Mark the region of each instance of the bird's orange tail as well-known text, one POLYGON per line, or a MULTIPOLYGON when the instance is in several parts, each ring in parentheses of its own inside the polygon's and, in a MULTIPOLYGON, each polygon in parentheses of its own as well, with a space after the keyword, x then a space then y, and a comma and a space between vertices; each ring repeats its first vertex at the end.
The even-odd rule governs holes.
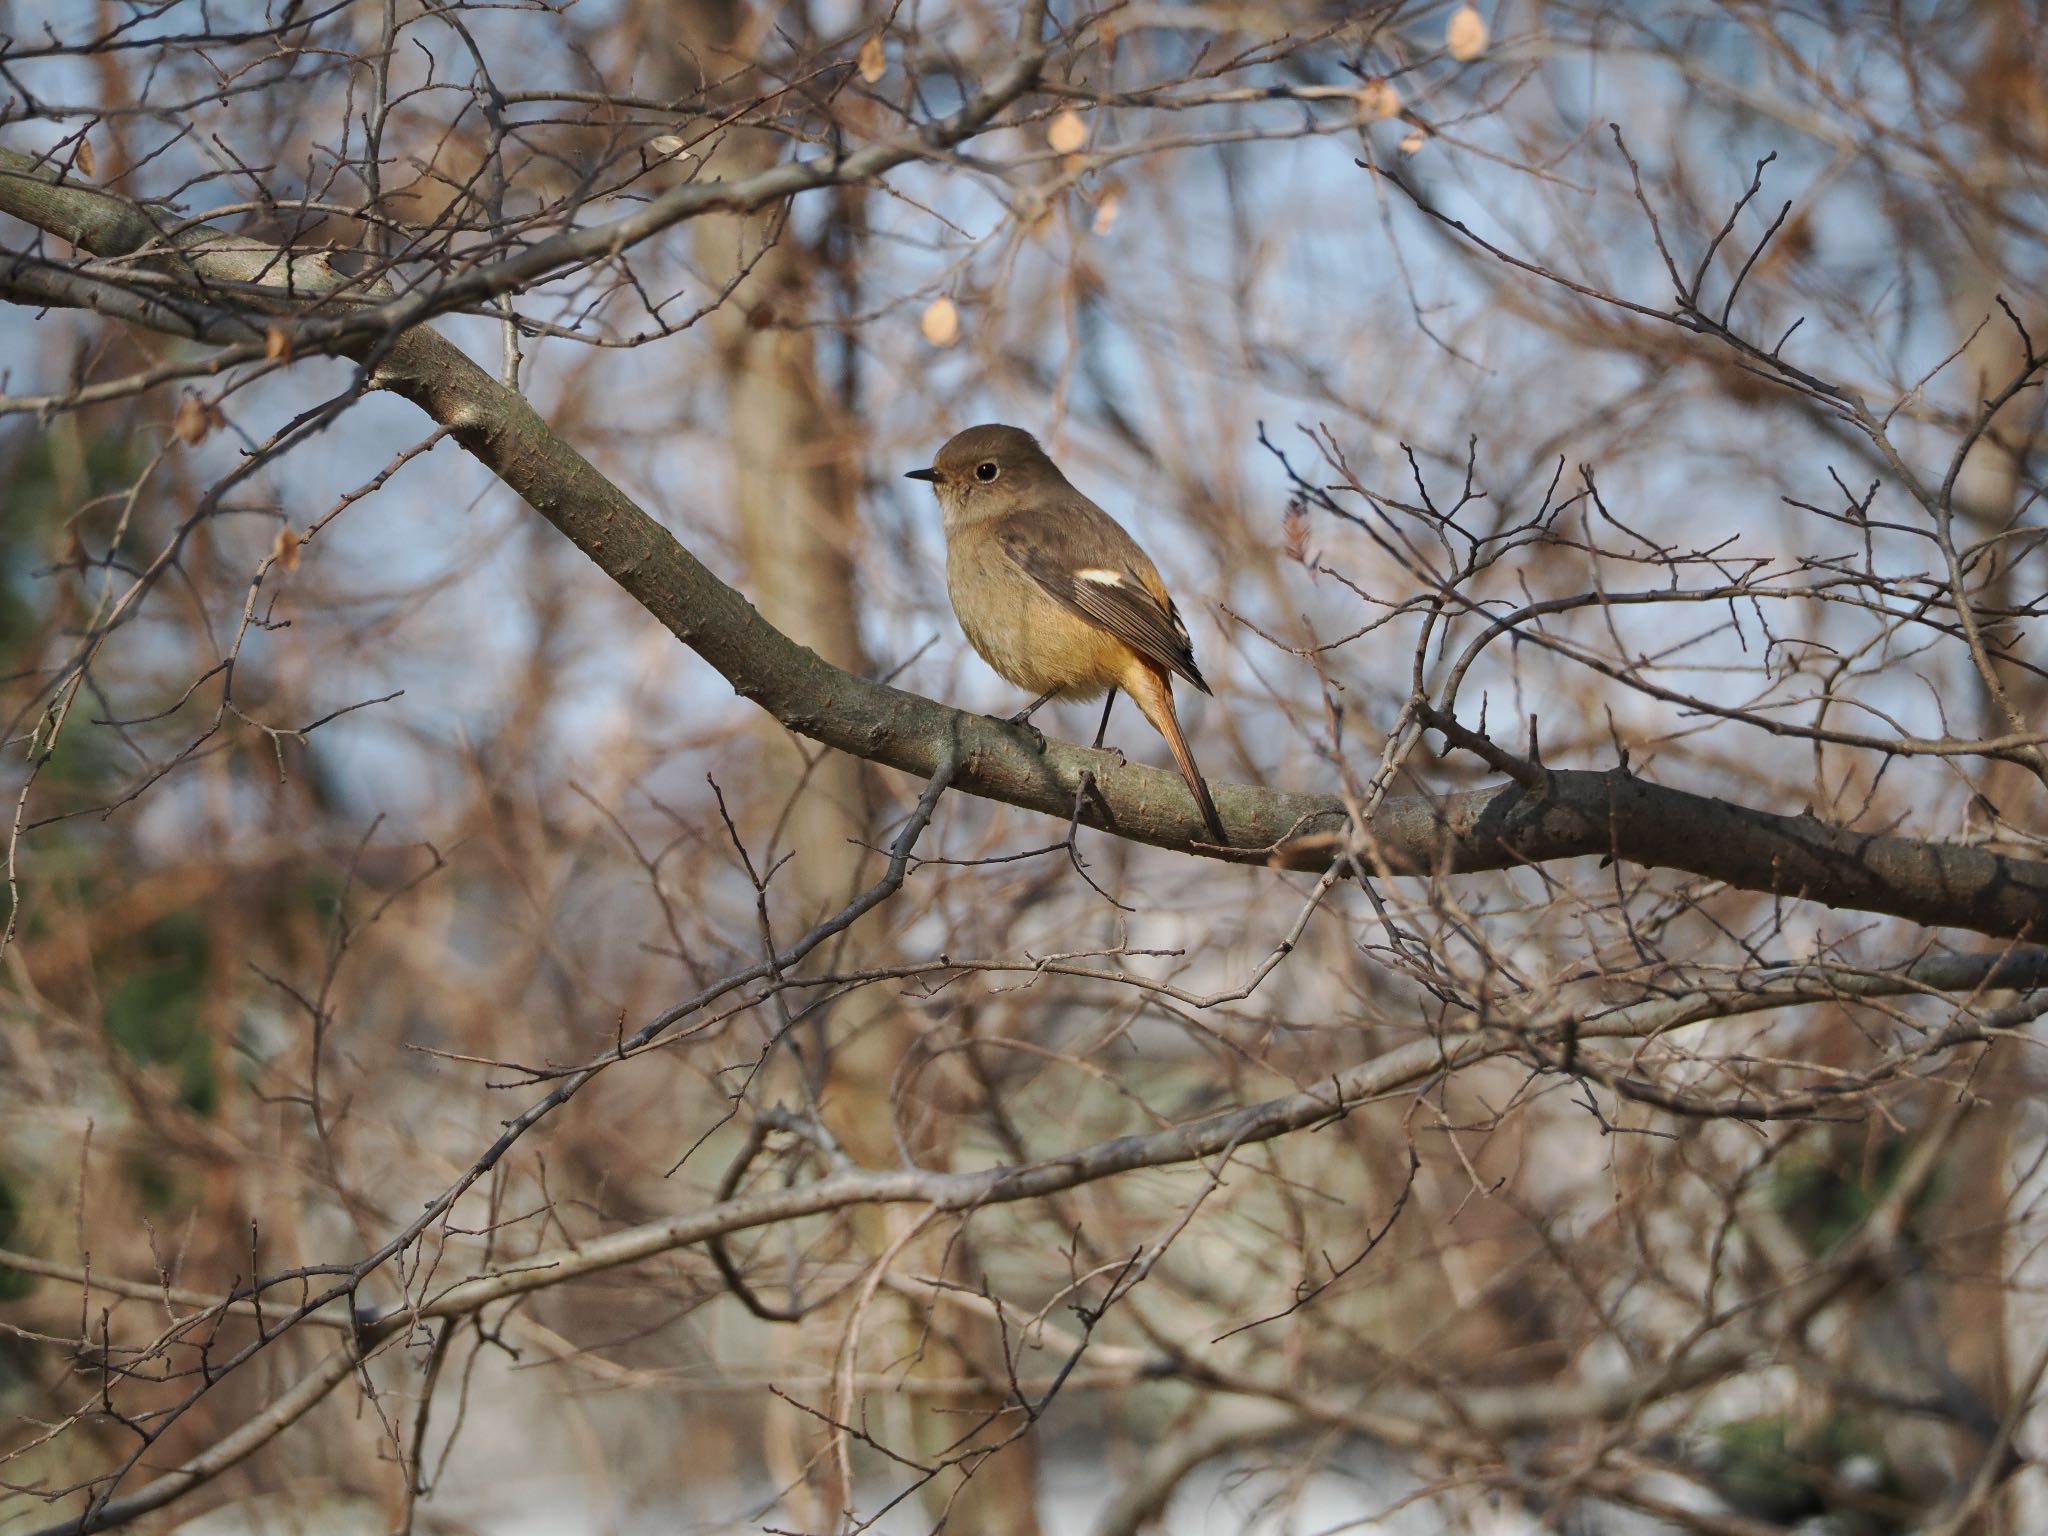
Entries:
POLYGON ((1165 740, 1216 843, 1225 844, 1229 841, 1209 791, 1195 763, 1178 720, 1168 675, 1149 663, 1134 659, 1121 685, 1165 740))

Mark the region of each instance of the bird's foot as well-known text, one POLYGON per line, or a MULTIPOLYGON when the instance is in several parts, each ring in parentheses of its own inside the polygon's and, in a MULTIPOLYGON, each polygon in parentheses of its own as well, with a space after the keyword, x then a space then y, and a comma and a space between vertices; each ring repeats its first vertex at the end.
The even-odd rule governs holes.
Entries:
POLYGON ((1047 739, 1043 732, 1029 721, 1030 708, 1008 717, 994 717, 1004 724, 1020 729, 1032 738, 1035 751, 1042 756, 1047 748, 1047 739))
POLYGON ((1040 694, 1017 713, 1004 719, 1004 723, 1024 728, 1035 739, 1036 751, 1042 755, 1046 749, 1046 738, 1044 733, 1029 723, 1032 715, 1057 694, 1058 689, 1050 689, 1040 694))

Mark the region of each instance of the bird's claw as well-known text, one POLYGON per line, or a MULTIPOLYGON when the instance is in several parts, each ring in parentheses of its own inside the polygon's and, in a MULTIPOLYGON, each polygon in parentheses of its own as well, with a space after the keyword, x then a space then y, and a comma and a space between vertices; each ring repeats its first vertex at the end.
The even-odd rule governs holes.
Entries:
POLYGON ((1029 710, 1007 717, 1001 717, 1002 723, 1021 730, 1026 733, 1034 740, 1034 750, 1042 756, 1047 748, 1047 739, 1043 732, 1028 720, 1029 710))

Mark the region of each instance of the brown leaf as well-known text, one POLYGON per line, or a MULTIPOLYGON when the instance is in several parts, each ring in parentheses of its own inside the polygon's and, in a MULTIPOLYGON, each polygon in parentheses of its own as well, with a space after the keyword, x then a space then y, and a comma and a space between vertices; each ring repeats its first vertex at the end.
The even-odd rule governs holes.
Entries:
POLYGON ((1757 266, 1758 276, 1781 276, 1786 269, 1812 255, 1816 247, 1815 233, 1808 210, 1802 208, 1790 217, 1775 240, 1767 247, 1757 266))
POLYGON ((1098 236, 1105 236, 1109 233, 1118 213, 1120 205, 1119 197, 1113 192, 1102 196, 1098 202, 1092 223, 1092 232, 1098 236))
POLYGON ((942 295, 927 306, 921 317, 920 328, 925 339, 935 347, 949 347, 957 340, 960 328, 960 319, 957 307, 951 298, 942 295))
POLYGON ((1359 89, 1357 96, 1361 116, 1367 119, 1387 120, 1399 115, 1403 104, 1400 92, 1392 83, 1382 77, 1375 77, 1359 89))
POLYGON ((1055 151, 1063 155, 1069 155, 1081 149, 1088 137, 1087 126, 1079 114, 1069 107, 1058 112, 1048 123, 1046 134, 1048 144, 1055 151))
POLYGON ((208 435, 212 425, 207 407, 196 394, 187 392, 181 399, 175 414, 173 428, 176 435, 188 445, 196 445, 208 435))
POLYGON ((1446 34, 1446 48, 1451 58, 1458 62, 1469 62, 1485 52, 1489 41, 1489 31, 1486 23, 1474 5, 1466 2, 1453 12, 1448 22, 1446 34))
POLYGON ((1283 520, 1283 546, 1286 557, 1297 563, 1306 563, 1309 524, 1305 509, 1298 500, 1289 504, 1283 520))
POLYGON ((673 158, 684 153, 687 148, 687 142, 681 135, 670 133, 657 136, 649 141, 647 147, 649 152, 660 158, 673 158))
POLYGON ((877 82, 884 76, 887 65, 885 49, 882 34, 878 32, 869 37, 859 51, 857 63, 858 70, 863 80, 871 85, 877 82))
POLYGON ((1420 150, 1428 140, 1428 133, 1422 127, 1414 127, 1399 142, 1399 152, 1404 155, 1412 155, 1420 150))
POLYGON ((84 176, 91 177, 96 174, 96 157, 89 139, 81 135, 75 157, 75 166, 84 176))
POLYGON ((273 544, 270 556, 272 562, 288 573, 297 572, 300 560, 300 552, 303 541, 299 535, 288 526, 280 526, 273 544))
POLYGON ((267 330, 264 353, 266 360, 288 362, 294 357, 290 333, 281 322, 272 322, 267 330))

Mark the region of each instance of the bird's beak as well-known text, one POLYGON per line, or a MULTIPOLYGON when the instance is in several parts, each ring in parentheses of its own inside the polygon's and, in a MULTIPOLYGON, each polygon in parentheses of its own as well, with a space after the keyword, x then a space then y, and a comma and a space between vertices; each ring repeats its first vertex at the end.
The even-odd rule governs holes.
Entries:
POLYGON ((936 482, 939 478, 935 469, 929 468, 921 468, 907 472, 904 477, 929 482, 936 482))

